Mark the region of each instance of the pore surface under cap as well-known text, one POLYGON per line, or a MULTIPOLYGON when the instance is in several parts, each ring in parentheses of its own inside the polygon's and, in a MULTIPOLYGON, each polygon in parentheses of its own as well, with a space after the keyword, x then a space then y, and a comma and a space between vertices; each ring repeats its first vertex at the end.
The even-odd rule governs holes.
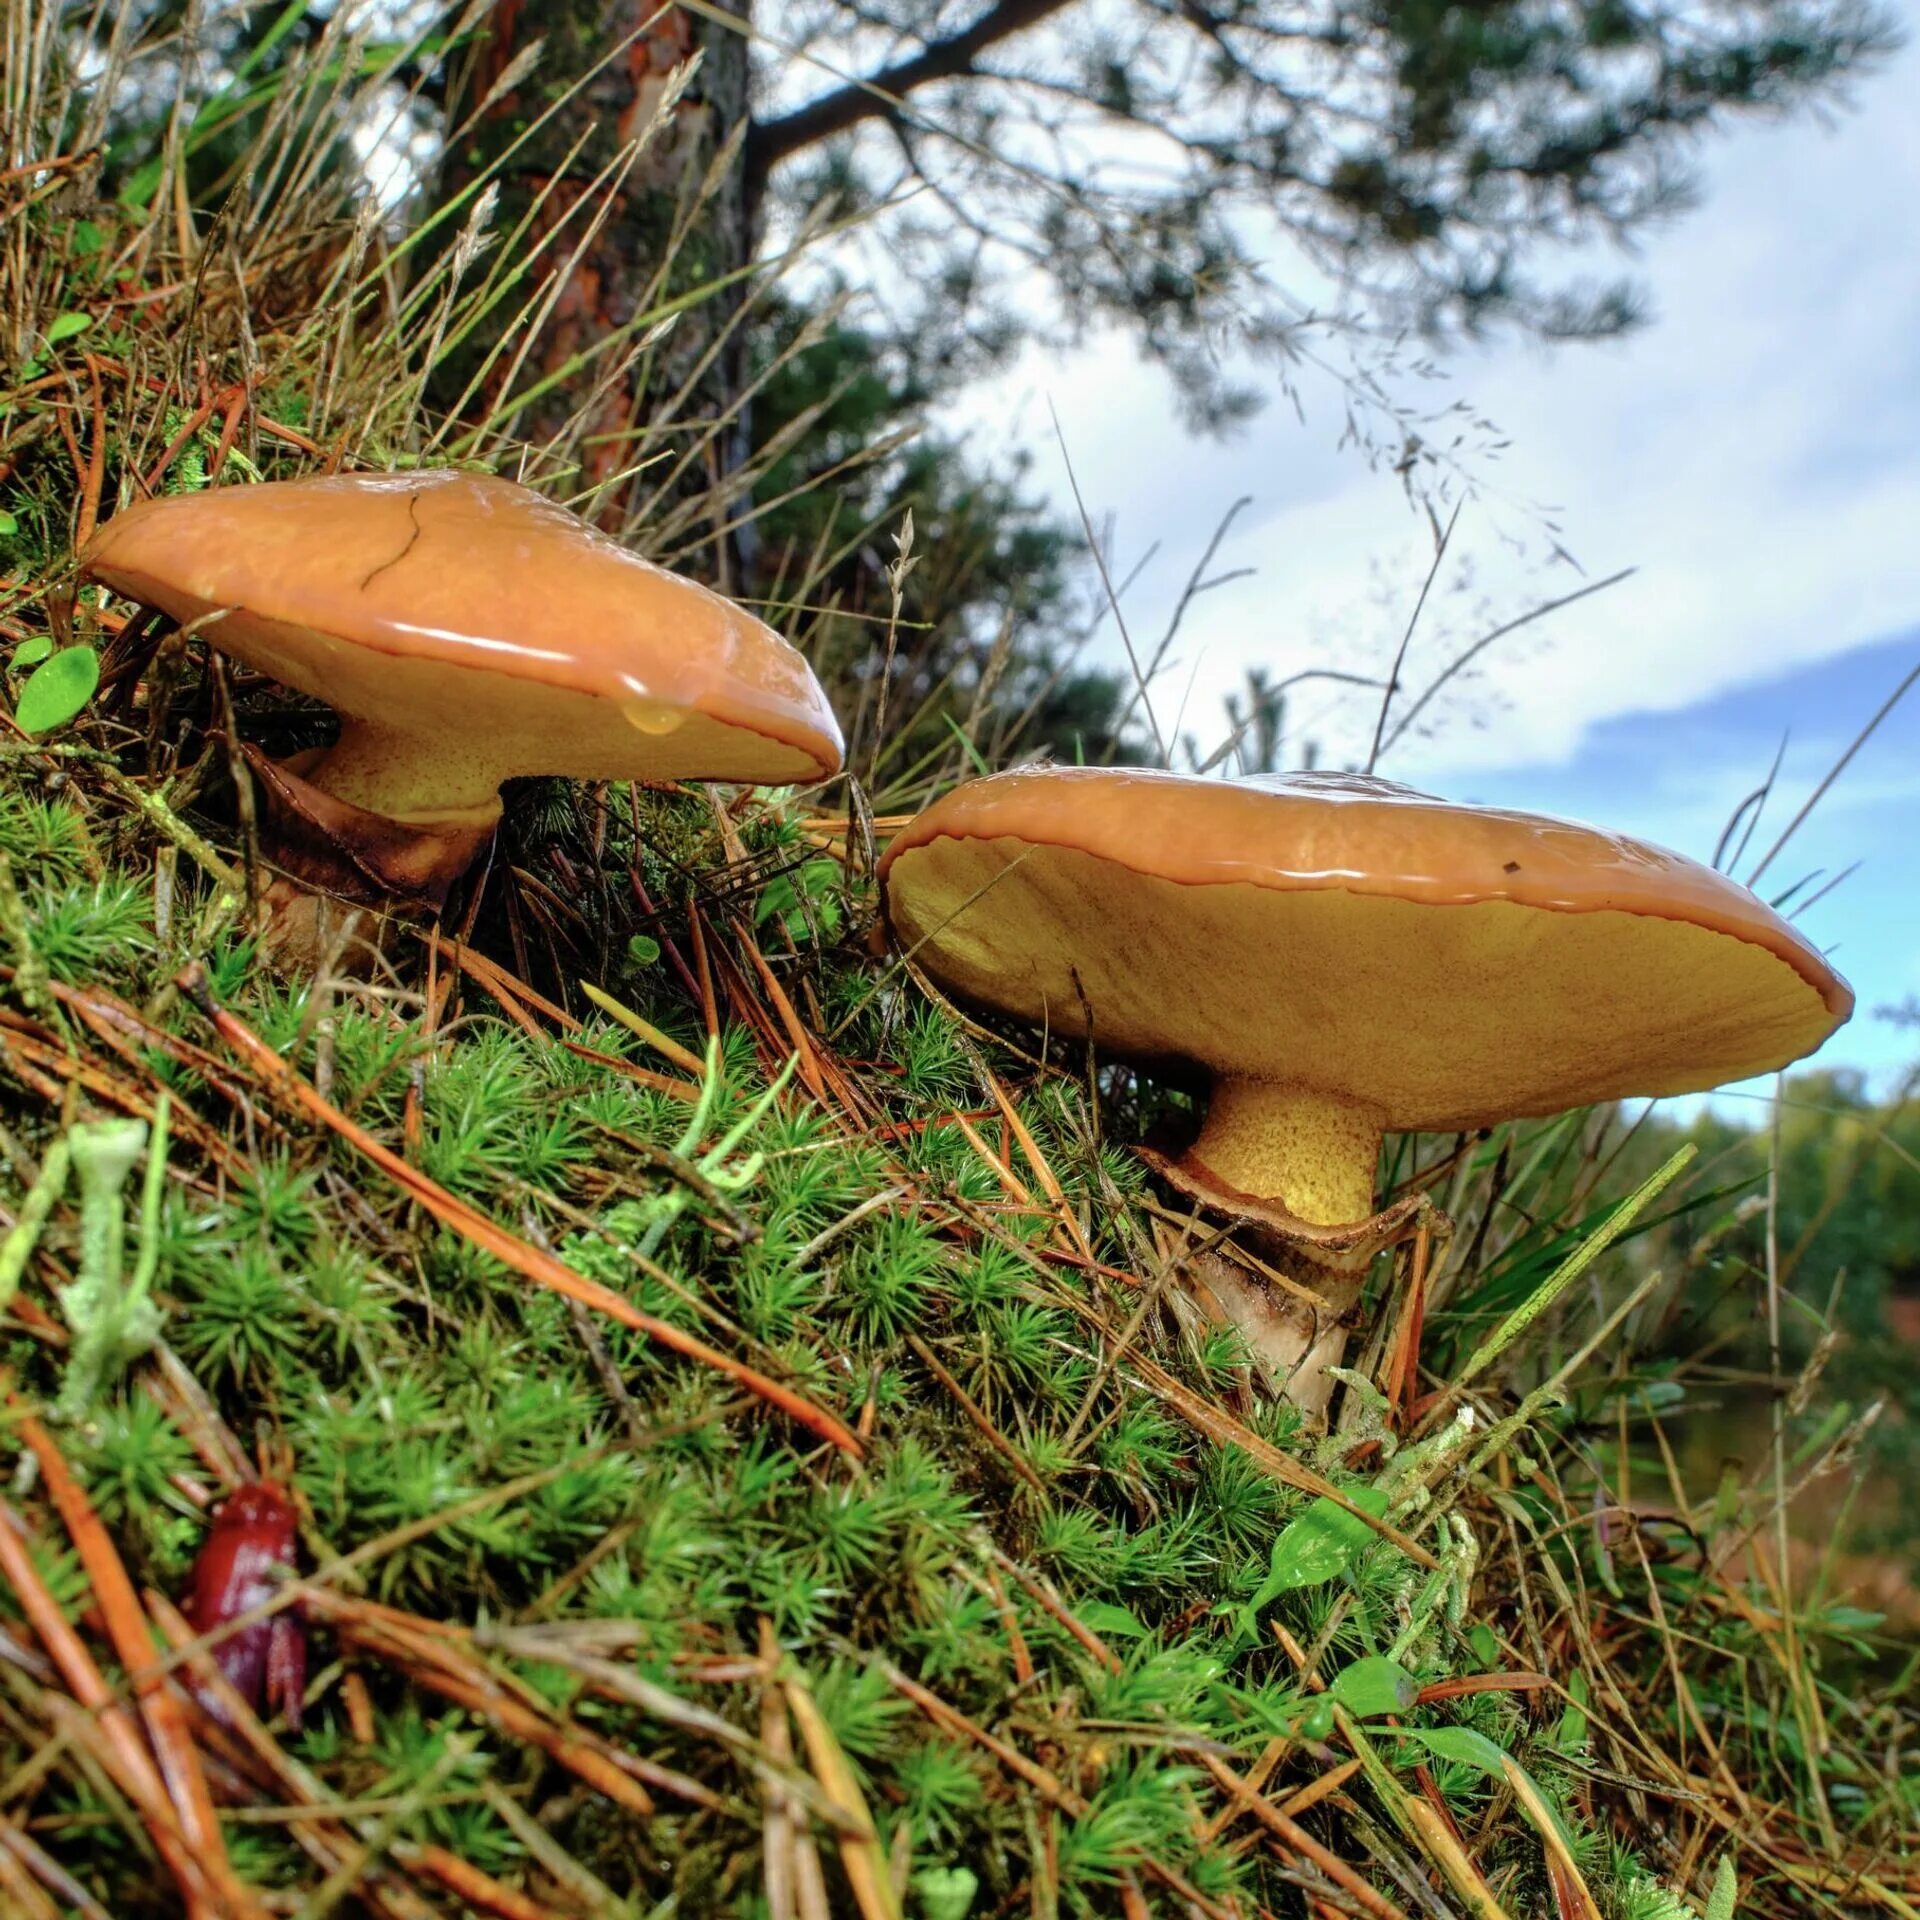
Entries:
POLYGON ((1567 821, 1447 803, 1357 775, 1299 775, 1236 783, 1130 770, 1046 769, 995 776, 955 790, 896 838, 882 866, 887 912, 900 947, 961 998, 1076 1034, 1136 1059, 1190 1061, 1217 1076, 1277 1080, 1359 1102, 1390 1129, 1448 1129, 1620 1097, 1692 1091, 1782 1065, 1815 1049, 1852 1009, 1851 992, 1800 934, 1735 882, 1677 854, 1567 821))
POLYGON ((462 764, 481 788, 515 774, 802 781, 836 770, 843 749, 836 721, 804 658, 774 631, 723 597, 651 565, 528 489, 492 477, 448 472, 330 477, 222 489, 140 503, 112 517, 86 552, 86 573, 183 623, 214 615, 200 630, 209 643, 386 734, 431 739, 441 765, 462 764))

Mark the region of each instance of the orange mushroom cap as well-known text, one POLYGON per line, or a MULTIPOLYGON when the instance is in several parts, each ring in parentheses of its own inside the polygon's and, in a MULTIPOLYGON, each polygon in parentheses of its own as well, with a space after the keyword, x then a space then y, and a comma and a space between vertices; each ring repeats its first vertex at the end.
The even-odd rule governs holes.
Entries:
POLYGON ((802 656, 773 630, 721 596, 652 565, 527 488, 486 475, 434 472, 323 477, 143 501, 113 516, 82 559, 86 574, 199 630, 212 646, 327 702, 360 727, 333 762, 336 793, 375 810, 400 816, 484 805, 504 778, 529 774, 802 782, 829 776, 841 764, 842 738, 826 698, 802 656), (412 752, 422 770, 397 779, 380 762, 412 752))
POLYGON ((1852 1012, 1852 992, 1797 929, 1724 874, 1649 844, 1551 817, 1447 803, 1378 778, 1306 773, 1234 782, 1128 769, 1035 769, 987 777, 954 790, 895 838, 881 865, 885 907, 897 943, 957 997, 1098 1042, 1128 1058, 1198 1064, 1220 1080, 1285 1084, 1349 1102, 1386 1130, 1454 1130, 1621 1097, 1681 1094, 1781 1066, 1815 1050, 1852 1012))

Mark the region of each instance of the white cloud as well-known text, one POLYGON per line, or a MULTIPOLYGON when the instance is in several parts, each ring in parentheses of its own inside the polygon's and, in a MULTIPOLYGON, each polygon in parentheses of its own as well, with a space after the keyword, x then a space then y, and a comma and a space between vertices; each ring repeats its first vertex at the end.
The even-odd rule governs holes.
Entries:
MULTIPOLYGON (((1920 251, 1905 243, 1920 196, 1920 45, 1860 90, 1860 109, 1835 124, 1756 125, 1706 150, 1705 202, 1646 247, 1639 264, 1656 303, 1655 322, 1619 346, 1553 350, 1511 341, 1452 367, 1453 388, 1513 437, 1494 478, 1510 503, 1547 503, 1590 577, 1636 565, 1635 578, 1542 624, 1489 657, 1502 708, 1405 747, 1390 770, 1425 776, 1566 760, 1591 724, 1620 712, 1672 709, 1920 622, 1920 251)), ((1198 648, 1204 650, 1189 722, 1206 735, 1247 665, 1381 667, 1413 602, 1432 550, 1397 481, 1335 448, 1341 410, 1330 389, 1309 393, 1306 428, 1278 403, 1226 448, 1183 435, 1164 380, 1117 337, 1104 337, 1055 362, 1032 361, 968 412, 1037 449, 1039 476, 1069 501, 1043 400, 1056 405, 1090 512, 1115 517, 1123 567, 1158 539, 1161 554, 1128 603, 1136 636, 1156 636, 1216 520, 1239 493, 1254 496, 1222 563, 1258 566, 1258 576, 1203 598, 1183 629, 1183 663, 1158 696, 1170 715, 1198 648)), ((1472 568, 1474 594, 1505 614, 1578 584, 1564 568, 1543 572, 1544 542, 1531 518, 1514 506, 1467 509, 1454 554, 1472 568), (1531 533, 1525 558, 1509 542, 1531 533)), ((1371 719, 1356 705, 1330 750, 1355 752, 1371 719)), ((1472 634, 1470 596, 1447 603, 1460 636, 1472 634)))

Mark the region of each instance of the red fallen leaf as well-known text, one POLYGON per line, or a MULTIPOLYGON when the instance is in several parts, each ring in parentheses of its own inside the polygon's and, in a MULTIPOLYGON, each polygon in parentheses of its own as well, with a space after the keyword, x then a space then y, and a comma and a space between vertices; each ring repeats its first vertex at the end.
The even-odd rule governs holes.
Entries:
MULTIPOLYGON (((209 1534, 195 1560, 184 1614, 197 1635, 212 1635, 273 1598, 284 1577, 296 1571, 298 1519, 281 1487, 265 1480, 244 1484, 216 1509, 209 1534)), ((304 1623, 290 1607, 221 1636, 209 1649, 224 1676, 253 1708, 268 1717, 283 1711, 290 1730, 299 1731, 306 1676, 306 1637, 304 1623)))

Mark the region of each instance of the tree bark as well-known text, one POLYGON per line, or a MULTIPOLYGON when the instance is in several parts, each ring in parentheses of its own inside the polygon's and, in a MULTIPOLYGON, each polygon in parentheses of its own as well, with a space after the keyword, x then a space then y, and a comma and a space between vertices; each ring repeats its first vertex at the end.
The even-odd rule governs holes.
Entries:
MULTIPOLYGON (((555 374, 659 299, 684 296, 740 273, 752 257, 754 235, 741 140, 748 109, 748 44, 744 34, 656 0, 496 0, 483 35, 449 93, 447 125, 457 132, 443 160, 443 192, 454 192, 496 167, 500 197, 491 232, 507 236, 540 200, 529 244, 567 219, 626 145, 647 129, 675 70, 699 53, 701 66, 671 117, 609 193, 612 204, 590 245, 573 257, 593 208, 581 208, 538 269, 543 291, 559 271, 567 276, 515 385, 522 391, 555 374), (489 101, 535 40, 542 43, 537 63, 489 101), (508 158, 509 149, 544 113, 550 117, 508 158), (655 284, 669 252, 674 257, 664 288, 655 284)), ((736 411, 745 382, 745 329, 735 325, 745 284, 738 279, 687 306, 662 347, 606 383, 577 442, 582 469, 570 493, 605 483, 647 456, 666 451, 668 467, 703 426, 736 411)), ((540 447, 551 442, 614 363, 601 357, 526 405, 513 419, 515 434, 540 447)), ((712 440, 674 487, 680 501, 719 489, 705 518, 716 530, 726 517, 725 482, 745 455, 744 417, 712 440)), ((529 291, 524 285, 442 368, 434 389, 446 404, 463 390, 529 291)), ((597 512, 604 525, 619 527, 660 482, 652 473, 602 495, 597 512)), ((480 405, 493 405, 511 349, 497 362, 480 405)), ((709 558, 717 574, 729 571, 717 534, 709 558)), ((743 16, 747 0, 720 0, 743 16)))

